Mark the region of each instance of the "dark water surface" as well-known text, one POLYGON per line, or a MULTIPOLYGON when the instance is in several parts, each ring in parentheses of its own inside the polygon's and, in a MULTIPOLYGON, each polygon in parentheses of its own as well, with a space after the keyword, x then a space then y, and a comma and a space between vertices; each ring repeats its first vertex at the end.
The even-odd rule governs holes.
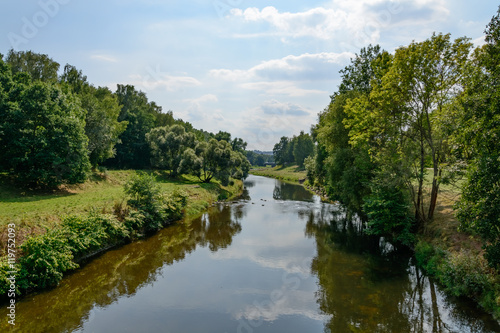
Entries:
MULTIPOLYGON (((412 265, 411 257, 381 240, 361 235, 357 218, 348 218, 341 207, 324 203, 301 187, 262 177, 249 176, 244 196, 236 202, 212 208, 201 217, 190 222, 167 228, 150 238, 107 252, 63 280, 58 288, 26 298, 17 304, 15 331, 22 332, 214 332, 441 332, 500 332, 498 323, 468 302, 448 298, 412 265)), ((2 306, 0 329, 7 328, 6 309, 2 306)))

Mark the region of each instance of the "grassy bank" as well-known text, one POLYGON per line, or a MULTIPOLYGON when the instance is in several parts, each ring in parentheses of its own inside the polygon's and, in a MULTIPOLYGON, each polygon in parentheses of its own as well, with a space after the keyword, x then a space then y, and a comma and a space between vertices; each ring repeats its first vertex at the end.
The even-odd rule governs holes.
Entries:
MULTIPOLYGON (((64 216, 76 214, 86 214, 93 210, 105 213, 112 213, 115 206, 125 202, 126 198, 123 187, 126 182, 138 171, 130 170, 117 170, 95 174, 84 184, 60 187, 57 191, 47 192, 20 190, 5 177, 0 177, 0 252, 2 256, 5 252, 7 233, 5 232, 8 224, 15 223, 17 230, 18 245, 20 245, 27 236, 43 233, 47 230, 58 226, 64 216)), ((241 191, 241 182, 237 181, 232 186, 224 187, 215 182, 207 184, 201 183, 195 177, 185 176, 177 180, 171 180, 163 174, 156 172, 155 176, 163 191, 170 194, 176 189, 182 189, 188 196, 188 204, 186 208, 186 215, 190 216, 198 214, 208 207, 212 202, 230 197, 237 194, 241 191)))
POLYGON ((299 180, 305 180, 307 175, 306 170, 295 165, 285 167, 281 166, 271 167, 265 167, 251 168, 250 173, 255 175, 264 176, 291 182, 299 183, 299 180))
POLYGON ((460 183, 452 185, 445 185, 441 187, 438 199, 438 204, 433 220, 427 223, 424 231, 418 236, 415 248, 415 257, 419 266, 431 277, 438 281, 449 294, 459 297, 466 297, 473 300, 497 319, 500 319, 500 277, 497 271, 489 267, 485 258, 481 240, 478 236, 465 232, 459 231, 459 222, 456 218, 453 207, 460 196, 460 183))
POLYGON ((111 171, 95 175, 88 181, 81 185, 64 187, 52 192, 31 192, 18 190, 5 176, 0 185, 0 199, 1 225, 0 290, 1 298, 13 292, 12 288, 16 288, 18 295, 25 295, 34 290, 47 288, 58 284, 64 273, 76 269, 82 261, 117 245, 129 242, 158 230, 184 217, 192 217, 202 212, 213 202, 226 199, 239 195, 242 190, 242 181, 234 181, 228 186, 222 186, 218 183, 200 183, 188 176, 173 181, 158 171, 137 177, 137 171, 111 171), (124 185, 133 179, 129 186, 124 185), (124 193, 126 187, 128 196, 124 193))

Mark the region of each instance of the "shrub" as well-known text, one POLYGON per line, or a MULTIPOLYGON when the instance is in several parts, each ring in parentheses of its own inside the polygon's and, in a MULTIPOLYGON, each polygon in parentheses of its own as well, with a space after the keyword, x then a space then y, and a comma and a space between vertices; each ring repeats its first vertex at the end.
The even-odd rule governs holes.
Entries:
MULTIPOLYGON (((171 195, 166 195, 162 193, 159 185, 155 180, 153 176, 144 174, 134 177, 125 187, 125 193, 131 197, 128 201, 128 205, 137 210, 143 215, 143 226, 146 232, 157 231, 171 221, 179 219, 183 216, 184 209, 187 204, 187 195, 180 191, 175 190, 171 195)), ((128 226, 138 223, 129 221, 128 226)))
POLYGON ((29 281, 25 287, 34 288, 44 288, 57 285, 62 278, 64 272, 80 267, 73 260, 73 255, 71 247, 61 231, 53 231, 46 234, 30 238, 23 243, 20 248, 24 255, 18 260, 21 267, 20 276, 21 280, 29 281))
POLYGON ((486 291, 493 289, 494 282, 491 277, 489 265, 484 258, 462 250, 462 251, 449 254, 447 259, 444 264, 441 276, 441 281, 452 294, 456 296, 467 296, 479 300, 481 295, 486 291))
POLYGON ((414 241, 414 236, 411 232, 413 221, 409 214, 409 206, 407 198, 402 190, 394 187, 375 185, 372 189, 372 193, 365 201, 363 208, 368 217, 367 228, 367 232, 371 234, 388 237, 389 239, 405 245, 410 246, 414 241))

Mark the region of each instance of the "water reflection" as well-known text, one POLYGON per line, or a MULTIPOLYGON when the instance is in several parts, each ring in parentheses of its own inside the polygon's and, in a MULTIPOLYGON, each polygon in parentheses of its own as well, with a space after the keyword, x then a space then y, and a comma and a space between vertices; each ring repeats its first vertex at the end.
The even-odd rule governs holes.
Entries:
POLYGON ((325 332, 499 332, 500 328, 496 322, 472 307, 461 308, 445 297, 431 280, 423 276, 421 272, 412 265, 409 253, 403 250, 398 250, 378 238, 369 236, 363 234, 361 222, 356 216, 344 211, 340 208, 331 212, 331 218, 326 214, 311 214, 306 226, 306 234, 316 239, 317 255, 312 262, 311 269, 319 278, 319 289, 317 293, 317 300, 323 313, 330 315, 330 319, 325 325, 325 332))
MULTIPOLYGON (((0 324, 0 331, 25 332, 74 332, 88 319, 92 309, 104 308, 121 298, 135 295, 139 289, 156 281, 163 266, 184 260, 186 256, 196 250, 197 246, 206 246, 212 251, 229 247, 235 234, 241 232, 241 225, 238 221, 244 216, 244 210, 234 210, 225 205, 218 205, 208 213, 188 224, 179 224, 165 229, 148 239, 136 242, 108 252, 92 261, 83 268, 66 277, 56 289, 32 296, 18 303, 16 311, 17 315, 15 327, 11 327, 3 319, 0 324)), ((0 317, 6 318, 5 306, 1 308, 0 317)))
MULTIPOLYGON (((218 204, 198 219, 165 229, 149 239, 130 244, 104 254, 62 281, 57 289, 30 297, 17 304, 16 332, 302 332, 500 332, 497 322, 465 303, 446 298, 432 282, 415 269, 408 253, 374 237, 363 235, 361 220, 339 206, 323 203, 302 187, 266 178, 251 176, 246 182, 242 199, 235 202, 218 204)), ((7 321, 0 321, 0 330, 7 330, 7 321)), ((6 318, 5 307, 1 307, 0 318, 6 318)))
POLYGON ((276 181, 275 187, 273 193, 273 198, 276 200, 288 200, 308 202, 314 202, 314 196, 311 192, 307 191, 304 187, 289 183, 278 181, 276 181))

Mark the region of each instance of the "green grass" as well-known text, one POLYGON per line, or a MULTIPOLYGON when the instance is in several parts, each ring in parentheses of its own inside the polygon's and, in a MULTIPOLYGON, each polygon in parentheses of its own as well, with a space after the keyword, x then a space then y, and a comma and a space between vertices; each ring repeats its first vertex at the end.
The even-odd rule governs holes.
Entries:
POLYGON ((269 177, 298 183, 300 179, 301 180, 306 178, 307 173, 304 168, 299 168, 296 164, 288 167, 278 166, 271 168, 266 167, 250 169, 251 174, 269 177))

